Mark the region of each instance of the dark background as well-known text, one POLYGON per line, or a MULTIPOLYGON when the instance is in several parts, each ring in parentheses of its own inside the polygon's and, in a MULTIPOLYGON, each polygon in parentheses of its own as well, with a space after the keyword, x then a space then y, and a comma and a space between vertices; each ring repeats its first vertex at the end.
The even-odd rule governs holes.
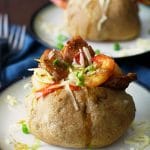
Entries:
POLYGON ((10 21, 14 24, 24 24, 28 26, 29 26, 31 17, 32 17, 33 13, 44 5, 50 1, 47 0, 0 0, 0 13, 7 13, 9 15, 10 21))

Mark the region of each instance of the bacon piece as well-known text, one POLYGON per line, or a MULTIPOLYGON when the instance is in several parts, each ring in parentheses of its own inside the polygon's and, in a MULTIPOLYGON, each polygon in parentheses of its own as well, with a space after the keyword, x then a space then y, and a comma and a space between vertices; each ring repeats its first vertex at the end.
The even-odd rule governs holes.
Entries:
MULTIPOLYGON (((61 51, 65 61, 69 62, 67 63, 72 63, 73 61, 73 60, 79 52, 80 49, 84 49, 82 48, 85 47, 88 49, 91 56, 92 58, 95 54, 94 51, 91 46, 88 45, 86 41, 85 41, 79 36, 77 36, 75 37, 69 41, 68 41, 66 45, 63 49, 62 51, 61 51)), ((85 59, 87 59, 86 56, 85 59)), ((88 59, 87 62, 88 64, 88 59)))
POLYGON ((140 2, 146 5, 150 5, 150 0, 137 0, 140 2))
POLYGON ((67 77, 68 75, 68 71, 69 73, 67 65, 63 59, 63 57, 59 51, 55 50, 52 50, 54 51, 47 49, 49 50, 45 50, 40 59, 40 63, 39 65, 40 67, 45 69, 54 77, 55 81, 58 81, 62 79, 67 77), (57 62, 55 65, 54 62, 57 61, 57 62), (54 54, 51 54, 52 53, 54 54))
POLYGON ((111 88, 124 90, 125 89, 128 87, 129 83, 137 79, 137 77, 135 73, 127 73, 129 74, 125 75, 113 77, 106 81, 103 85, 103 86, 111 88))

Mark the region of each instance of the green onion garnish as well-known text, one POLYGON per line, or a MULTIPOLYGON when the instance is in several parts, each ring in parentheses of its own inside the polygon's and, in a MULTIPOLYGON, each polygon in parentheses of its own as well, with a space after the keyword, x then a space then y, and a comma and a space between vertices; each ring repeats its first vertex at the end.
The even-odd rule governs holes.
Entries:
POLYGON ((56 58, 53 62, 53 65, 56 65, 54 66, 59 65, 60 61, 57 59, 56 58))
POLYGON ((95 52, 96 55, 99 55, 100 54, 100 50, 98 49, 96 49, 95 52))
POLYGON ((118 43, 120 42, 115 42, 117 43, 114 43, 113 47, 115 51, 119 51, 121 48, 120 44, 118 43))
POLYGON ((84 82, 78 80, 76 83, 77 86, 84 86, 84 82))
POLYGON ((79 71, 77 72, 76 73, 77 80, 76 85, 79 86, 83 86, 84 84, 84 76, 83 71, 79 71))
POLYGON ((83 72, 81 70, 79 73, 78 71, 76 75, 79 80, 84 80, 83 72))
POLYGON ((28 128, 27 125, 28 124, 22 123, 22 132, 26 134, 29 134, 30 133, 28 128))
POLYGON ((64 44, 63 44, 68 38, 65 36, 61 34, 60 33, 57 37, 56 41, 56 45, 57 49, 61 50, 64 46, 64 44))
POLYGON ((59 42, 63 42, 67 40, 68 38, 65 36, 61 34, 60 33, 57 37, 57 41, 59 42))
POLYGON ((63 49, 64 45, 63 43, 59 42, 56 44, 56 48, 59 50, 63 49))
POLYGON ((85 68, 85 72, 88 72, 95 71, 95 69, 93 65, 91 65, 85 68))

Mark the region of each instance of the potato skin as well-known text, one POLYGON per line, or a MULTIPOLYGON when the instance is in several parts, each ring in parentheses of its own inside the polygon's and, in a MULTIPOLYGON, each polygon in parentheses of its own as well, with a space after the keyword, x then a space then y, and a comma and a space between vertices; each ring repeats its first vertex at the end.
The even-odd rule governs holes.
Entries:
POLYGON ((70 36, 80 35, 82 38, 87 39, 93 41, 108 41, 129 40, 134 38, 138 36, 140 32, 140 23, 138 15, 138 10, 137 6, 134 1, 135 0, 110 0, 110 3, 106 15, 108 18, 104 23, 101 30, 99 31, 97 27, 97 25, 102 15, 102 10, 99 4, 98 0, 91 0, 90 4, 87 9, 83 9, 82 6, 84 3, 84 1, 80 4, 79 5, 77 1, 71 0, 70 0, 68 6, 66 10, 66 21, 68 32, 72 35, 70 36), (89 13, 91 17, 88 16, 89 13))
POLYGON ((32 134, 43 141, 50 144, 65 147, 80 148, 84 148, 89 146, 94 147, 101 147, 106 146, 114 142, 126 131, 133 120, 135 116, 135 106, 132 97, 123 91, 117 91, 106 88, 100 87, 95 88, 84 88, 79 91, 74 91, 75 96, 79 107, 79 111, 76 111, 70 98, 65 89, 58 90, 55 92, 48 95, 42 99, 36 100, 33 93, 27 98, 28 118, 29 127, 32 134))
POLYGON ((42 99, 35 99, 33 93, 29 96, 26 101, 28 114, 28 121, 30 130, 33 135, 45 142, 54 145, 65 147, 79 148, 92 147, 101 147, 109 145, 116 141, 119 137, 123 135, 133 120, 135 116, 135 106, 132 97, 123 91, 117 91, 106 88, 100 87, 95 88, 84 88, 79 91, 74 91, 75 96, 79 107, 79 111, 76 111, 73 105, 72 101, 70 97, 64 89, 57 90, 57 91, 48 95, 42 99))

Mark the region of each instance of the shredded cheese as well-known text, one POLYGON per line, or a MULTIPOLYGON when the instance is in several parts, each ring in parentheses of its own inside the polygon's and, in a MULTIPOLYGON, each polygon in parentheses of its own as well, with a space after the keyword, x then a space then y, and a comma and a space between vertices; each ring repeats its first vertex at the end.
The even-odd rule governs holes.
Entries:
POLYGON ((125 140, 125 144, 133 145, 137 150, 144 150, 146 148, 150 147, 150 122, 148 121, 143 121, 145 122, 134 123, 131 127, 132 132, 130 137, 129 138, 125 140))
POLYGON ((27 89, 32 87, 31 82, 24 84, 24 89, 27 89))
POLYGON ((85 67, 85 63, 83 53, 81 49, 79 49, 80 55, 80 62, 79 60, 81 67, 85 67))
MULTIPOLYGON (((87 7, 91 1, 92 0, 88 0, 84 1, 84 2, 82 6, 83 9, 87 7)), ((80 2, 82 2, 81 0, 80 2)))
POLYGON ((71 89, 70 88, 69 84, 66 82, 65 88, 68 93, 71 97, 72 102, 76 111, 80 110, 79 109, 76 99, 71 89))
POLYGON ((78 65, 78 64, 75 58, 73 58, 72 66, 73 65, 78 65))
POLYGON ((69 82, 73 84, 77 83, 76 82, 76 77, 74 73, 75 72, 71 72, 70 74, 69 72, 68 78, 69 82))
POLYGON ((36 69, 32 69, 34 70, 34 74, 33 75, 37 81, 48 84, 52 84, 54 81, 53 82, 53 78, 45 69, 39 68, 34 68, 36 69))
POLYGON ((49 52, 48 56, 49 60, 55 55, 54 52, 55 50, 53 48, 53 50, 49 52))
POLYGON ((92 64, 91 57, 91 55, 88 48, 84 47, 83 46, 83 51, 87 59, 89 64, 92 64))
POLYGON ((17 136, 20 131, 21 131, 20 128, 20 123, 24 123, 26 121, 24 120, 20 120, 19 122, 18 120, 15 124, 11 124, 8 129, 9 134, 8 137, 5 137, 5 142, 7 145, 12 144, 13 144, 14 148, 14 150, 38 150, 40 148, 41 144, 40 140, 36 138, 34 139, 33 143, 29 144, 21 142, 23 141, 18 141, 18 136, 17 136))
POLYGON ((136 43, 137 48, 143 49, 150 50, 150 39, 147 39, 141 38, 137 40, 136 43))
POLYGON ((19 142, 15 142, 14 145, 14 150, 29 150, 29 146, 26 144, 19 142))
POLYGON ((108 17, 106 15, 110 1, 111 0, 99 0, 99 3, 101 7, 102 11, 102 15, 99 21, 97 27, 99 32, 101 30, 102 26, 107 19, 108 17))
POLYGON ((40 62, 41 62, 40 59, 34 59, 35 61, 40 62))
POLYGON ((37 68, 29 68, 28 71, 34 71, 35 69, 39 69, 37 68))
POLYGON ((14 106, 17 105, 18 101, 17 101, 16 97, 9 95, 7 95, 5 102, 9 104, 10 106, 14 106))

